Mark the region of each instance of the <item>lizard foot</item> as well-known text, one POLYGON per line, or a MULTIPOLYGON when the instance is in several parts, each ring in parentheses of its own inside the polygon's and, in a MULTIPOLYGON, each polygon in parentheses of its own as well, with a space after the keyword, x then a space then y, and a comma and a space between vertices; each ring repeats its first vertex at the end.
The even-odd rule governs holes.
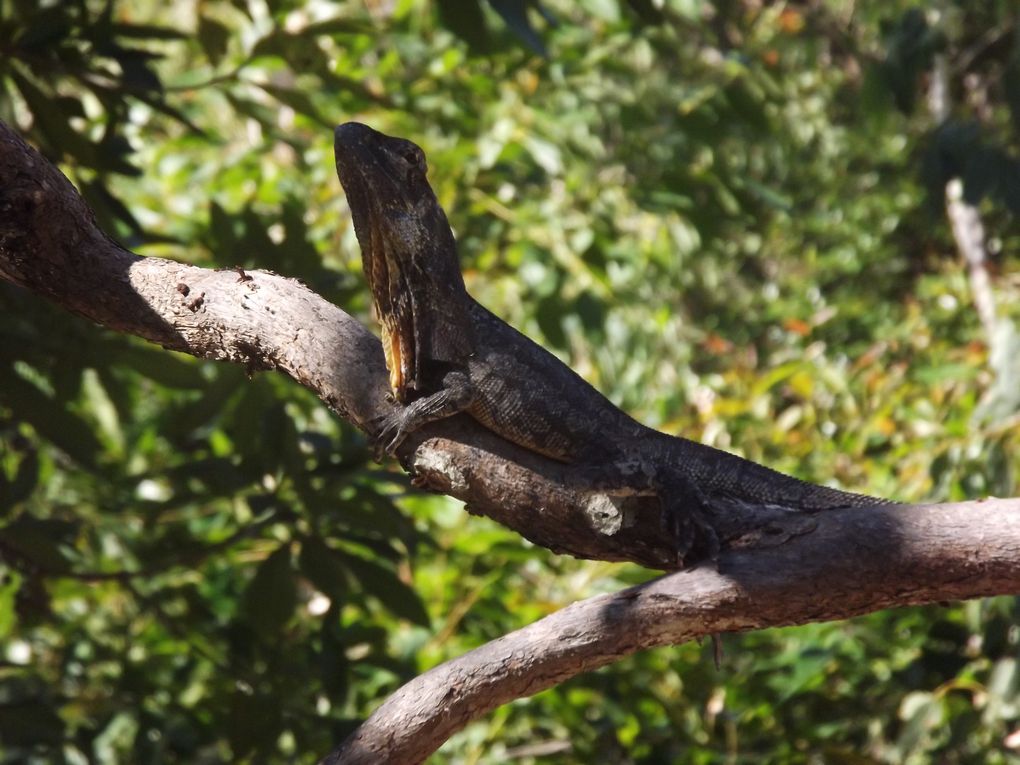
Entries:
POLYGON ((711 507, 706 494, 694 483, 687 479, 670 477, 662 494, 663 523, 676 545, 677 565, 682 568, 703 559, 716 560, 721 549, 718 536, 708 517, 711 507))
POLYGON ((370 422, 373 429, 378 431, 373 438, 374 444, 374 457, 376 461, 381 461, 384 456, 394 457, 399 446, 406 438, 408 434, 406 427, 406 419, 404 411, 401 410, 373 418, 370 422))
POLYGON ((474 394, 473 390, 467 382, 463 373, 448 373, 443 379, 445 387, 434 394, 415 399, 407 405, 374 419, 371 424, 378 431, 375 439, 382 453, 396 457, 396 451, 408 435, 427 423, 448 417, 466 408, 474 394))

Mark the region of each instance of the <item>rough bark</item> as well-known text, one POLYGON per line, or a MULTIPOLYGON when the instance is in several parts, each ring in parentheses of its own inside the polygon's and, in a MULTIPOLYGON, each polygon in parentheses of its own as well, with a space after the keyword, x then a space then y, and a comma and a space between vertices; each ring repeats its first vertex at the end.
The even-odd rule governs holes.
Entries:
MULTIPOLYGON (((0 277, 37 293, 94 322, 195 356, 244 364, 250 370, 279 370, 307 387, 336 412, 372 436, 376 421, 393 407, 387 399, 388 378, 379 341, 361 323, 293 279, 262 271, 212 270, 130 253, 97 227, 91 210, 66 178, 8 127, 0 122, 0 277)), ((501 439, 463 415, 422 429, 405 442, 399 452, 401 463, 414 474, 418 485, 462 499, 471 513, 487 515, 544 548, 582 558, 633 562, 652 568, 675 568, 675 552, 660 527, 659 501, 653 497, 612 497, 586 489, 591 474, 536 455, 501 439)), ((715 511, 723 542, 767 536, 772 517, 766 509, 719 504, 715 511)))

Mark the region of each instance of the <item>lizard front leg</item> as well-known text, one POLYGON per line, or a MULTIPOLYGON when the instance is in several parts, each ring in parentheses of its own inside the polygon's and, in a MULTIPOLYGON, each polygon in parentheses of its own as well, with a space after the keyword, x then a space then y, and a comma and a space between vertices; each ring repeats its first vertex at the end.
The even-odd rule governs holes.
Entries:
POLYGON ((475 389, 469 377, 464 371, 456 370, 445 373, 441 388, 435 392, 413 401, 406 406, 390 414, 381 416, 375 423, 380 427, 376 440, 386 454, 394 456, 397 449, 407 436, 427 423, 452 416, 470 407, 475 397, 475 389))

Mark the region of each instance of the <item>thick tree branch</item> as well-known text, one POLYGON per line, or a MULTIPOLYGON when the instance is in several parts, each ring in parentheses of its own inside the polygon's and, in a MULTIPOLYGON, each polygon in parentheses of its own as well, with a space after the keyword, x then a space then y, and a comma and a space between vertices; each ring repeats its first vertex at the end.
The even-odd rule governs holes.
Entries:
MULTIPOLYGON (((294 280, 265 272, 214 271, 157 258, 143 258, 122 248, 97 227, 91 210, 64 176, 5 124, 0 123, 0 277, 33 291, 94 322, 195 356, 245 364, 250 370, 281 370, 317 394, 330 408, 372 436, 376 419, 391 410, 385 366, 379 341, 356 320, 294 280)), ((403 465, 414 471, 421 485, 463 499, 471 512, 488 515, 543 547, 585 558, 631 561, 654 568, 673 568, 676 558, 669 537, 660 530, 658 501, 651 497, 612 498, 585 490, 587 476, 509 444, 464 416, 416 432, 399 450, 403 465)))
MULTIPOLYGON (((884 608, 1020 592, 1020 499, 926 506, 888 506, 865 510, 830 510, 817 516, 811 532, 798 535, 795 527, 785 529, 784 543, 771 548, 726 552, 714 566, 670 574, 643 585, 581 601, 422 674, 392 694, 354 734, 323 761, 323 765, 356 765, 385 762, 420 763, 467 723, 513 699, 526 696, 646 648, 681 643, 707 635, 846 618, 884 608)), ((790 513, 785 521, 777 517, 777 531, 794 518, 790 513)))

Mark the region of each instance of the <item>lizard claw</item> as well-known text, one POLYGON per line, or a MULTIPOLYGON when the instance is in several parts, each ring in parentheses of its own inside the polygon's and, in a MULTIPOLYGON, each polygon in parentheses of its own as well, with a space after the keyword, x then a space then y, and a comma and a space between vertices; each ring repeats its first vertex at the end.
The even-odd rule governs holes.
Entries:
POLYGON ((374 438, 374 456, 377 461, 381 461, 384 456, 394 457, 399 446, 407 438, 407 432, 405 428, 405 420, 403 410, 379 416, 371 420, 371 425, 378 430, 374 438))
POLYGON ((701 508, 666 507, 663 519, 667 532, 675 542, 677 566, 682 568, 704 558, 715 561, 719 556, 720 544, 716 531, 706 518, 701 508))

